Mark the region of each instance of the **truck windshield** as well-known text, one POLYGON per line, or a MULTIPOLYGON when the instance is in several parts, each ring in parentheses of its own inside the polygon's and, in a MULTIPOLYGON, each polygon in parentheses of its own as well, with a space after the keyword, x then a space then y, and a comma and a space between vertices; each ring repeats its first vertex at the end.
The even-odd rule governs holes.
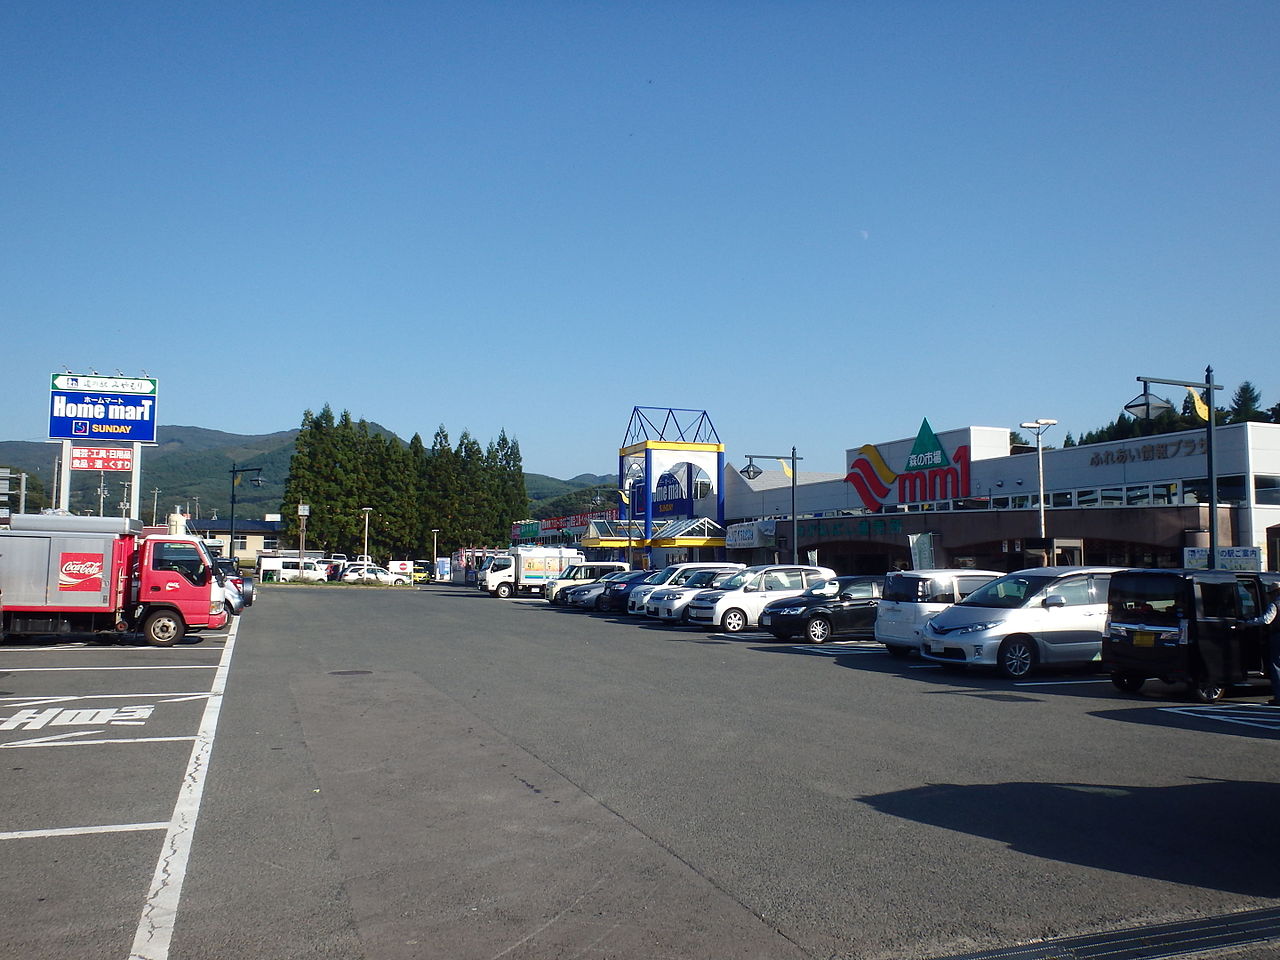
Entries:
POLYGON ((490 569, 498 571, 511 567, 512 561, 510 557, 498 557, 493 559, 491 566, 484 569, 490 569))

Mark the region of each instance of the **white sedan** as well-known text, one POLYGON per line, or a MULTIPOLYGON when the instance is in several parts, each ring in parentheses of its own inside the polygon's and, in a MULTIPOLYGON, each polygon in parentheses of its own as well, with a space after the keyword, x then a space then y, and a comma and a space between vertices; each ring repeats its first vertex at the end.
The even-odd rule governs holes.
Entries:
POLYGON ((372 564, 364 563, 354 563, 344 568, 341 578, 345 582, 375 582, 392 585, 406 585, 411 581, 408 576, 389 572, 386 568, 372 564))

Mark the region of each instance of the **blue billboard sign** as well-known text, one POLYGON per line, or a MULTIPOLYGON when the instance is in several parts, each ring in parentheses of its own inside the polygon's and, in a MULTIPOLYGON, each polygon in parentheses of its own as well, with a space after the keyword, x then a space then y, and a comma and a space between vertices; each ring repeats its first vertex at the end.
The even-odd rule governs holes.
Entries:
POLYGON ((156 427, 156 380, 149 379, 67 375, 53 375, 50 406, 49 439, 109 441, 113 444, 128 442, 155 443, 156 427))

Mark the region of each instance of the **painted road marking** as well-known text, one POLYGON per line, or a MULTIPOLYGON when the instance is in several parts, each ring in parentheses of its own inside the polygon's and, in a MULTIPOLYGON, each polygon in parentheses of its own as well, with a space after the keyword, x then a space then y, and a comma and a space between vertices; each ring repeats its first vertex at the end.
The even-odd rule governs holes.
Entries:
POLYGON ((46 668, 30 667, 4 668, 6 673, 31 672, 79 672, 129 670, 133 671, 140 670, 218 670, 218 665, 183 665, 161 666, 127 666, 65 667, 50 667, 46 668))
POLYGON ((97 730, 65 734, 22 741, 16 741, 0 744, 0 750, 7 749, 41 747, 54 747, 172 742, 188 742, 196 740, 195 736, 174 736, 127 738, 106 738, 90 740, 82 739, 71 740, 66 738, 82 736, 91 736, 102 732, 97 730))
POLYGON ((15 706, 33 706, 47 704, 68 703, 83 700, 114 699, 136 699, 144 697, 163 698, 174 698, 161 700, 160 702, 178 702, 206 698, 211 694, 207 692, 147 693, 76 695, 67 695, 32 697, 20 697, 14 696, 0 697, 0 703, 10 703, 15 706))
POLYGON ((232 626, 219 663, 162 847, 129 956, 130 960, 167 960, 206 778, 239 624, 238 619, 232 626))
POLYGON ((1179 707, 1165 707, 1159 708, 1161 712, 1253 727, 1267 730, 1280 731, 1280 709, 1264 704, 1233 704, 1231 705, 1202 705, 1179 707))
POLYGON ((36 730, 48 726, 94 725, 145 722, 155 709, 153 705, 143 704, 113 707, 68 709, 57 707, 40 710, 33 708, 22 709, 8 718, 0 718, 0 731, 17 729, 36 730))
POLYGON ((83 827, 53 828, 36 830, 0 832, 0 840, 29 839, 38 839, 112 833, 163 830, 168 828, 169 824, 165 822, 122 824, 83 827))

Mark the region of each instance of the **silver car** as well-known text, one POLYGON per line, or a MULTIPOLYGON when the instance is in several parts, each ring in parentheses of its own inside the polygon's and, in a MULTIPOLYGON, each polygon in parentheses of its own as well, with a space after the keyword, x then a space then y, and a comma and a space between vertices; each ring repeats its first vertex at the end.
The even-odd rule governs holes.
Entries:
POLYGON ((681 584, 660 586, 649 595, 645 602, 645 614, 663 623, 679 623, 688 621, 686 615, 689 603, 697 593, 704 589, 719 587, 739 570, 742 565, 736 565, 732 568, 720 570, 703 570, 697 571, 681 584))
POLYGON ((993 667, 1007 677, 1018 679, 1028 676, 1038 665, 1080 665, 1100 659, 1102 639, 1106 628, 1108 587, 1113 567, 1058 567, 1030 568, 997 578, 932 618, 924 627, 920 652, 924 658, 941 663, 993 667))

